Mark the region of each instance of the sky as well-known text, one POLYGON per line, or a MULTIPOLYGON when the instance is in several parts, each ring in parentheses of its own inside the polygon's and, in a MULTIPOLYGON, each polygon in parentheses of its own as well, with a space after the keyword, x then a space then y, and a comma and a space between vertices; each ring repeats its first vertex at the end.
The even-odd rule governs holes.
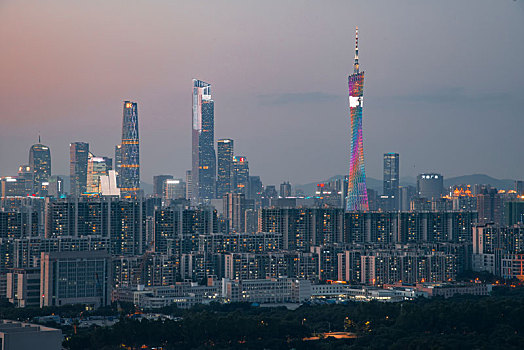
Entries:
POLYGON ((152 183, 152 175, 171 174, 182 178, 191 165, 191 87, 193 77, 211 83, 215 108, 215 138, 234 138, 236 154, 248 156, 251 175, 259 175, 265 184, 278 184, 289 179, 294 184, 313 182, 348 172, 350 147, 347 75, 352 72, 355 26, 359 25, 359 54, 361 70, 365 71, 363 126, 366 174, 381 179, 383 152, 400 152, 401 177, 440 171, 445 177, 481 173, 500 178, 524 179, 524 97, 524 0, 359 1, 339 0, 307 1, 201 0, 197 1, 153 0, 30 1, 0 0, 0 176, 16 175, 17 167, 28 162, 29 147, 40 138, 52 151, 52 174, 69 174, 69 142, 88 141, 95 156, 114 156, 114 147, 121 139, 122 105, 125 99, 139 102, 141 181, 152 183))

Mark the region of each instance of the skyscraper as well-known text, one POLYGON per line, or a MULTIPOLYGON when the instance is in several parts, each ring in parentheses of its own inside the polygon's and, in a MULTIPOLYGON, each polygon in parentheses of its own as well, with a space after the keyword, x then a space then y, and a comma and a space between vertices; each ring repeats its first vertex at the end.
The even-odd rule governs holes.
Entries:
POLYGON ((214 146, 214 102, 211 96, 211 85, 205 82, 199 80, 193 79, 192 142, 192 196, 191 201, 196 204, 215 198, 216 166, 216 158, 214 146))
MULTIPOLYGON (((47 182, 48 179, 51 175, 51 156, 49 147, 39 143, 31 146, 29 156, 29 166, 33 172, 33 190, 35 194, 40 194, 43 182, 47 182)), ((39 140, 40 143, 40 137, 39 140)))
POLYGON ((384 198, 386 202, 386 206, 387 210, 399 210, 399 153, 384 153, 383 176, 383 192, 384 198))
POLYGON ((84 142, 74 142, 70 144, 70 194, 74 196, 78 196, 86 192, 87 178, 87 168, 89 153, 89 144, 84 142))
POLYGON ((359 68, 358 53, 358 26, 356 32, 354 71, 348 78, 350 117, 351 121, 350 130, 351 137, 350 160, 349 175, 346 208, 347 211, 365 211, 369 210, 366 182, 363 144, 362 121, 363 94, 364 80, 364 72, 360 72, 359 68))
POLYGON ((88 161, 87 171, 86 192, 91 193, 100 193, 100 176, 109 176, 109 171, 112 170, 112 159, 107 157, 97 157, 90 153, 88 161))
POLYGON ((155 175, 157 176, 153 176, 153 195, 160 198, 163 196, 165 187, 165 181, 169 179, 174 179, 173 175, 155 175))
POLYGON ((129 197, 136 194, 140 189, 140 172, 139 149, 139 136, 138 117, 137 102, 125 101, 123 108, 123 118, 121 151, 122 155, 122 162, 120 166, 120 187, 123 197, 129 197))
POLYGON ((217 141, 217 198, 221 198, 227 193, 231 192, 232 184, 231 178, 233 170, 232 168, 233 158, 234 145, 234 141, 230 139, 221 139, 217 141))
POLYGON ((115 168, 117 179, 117 184, 119 188, 120 186, 120 176, 122 161, 122 146, 123 145, 119 144, 115 146, 115 168))
POLYGON ((232 164, 233 169, 232 190, 237 193, 241 193, 248 194, 249 178, 249 164, 246 156, 234 156, 232 164))

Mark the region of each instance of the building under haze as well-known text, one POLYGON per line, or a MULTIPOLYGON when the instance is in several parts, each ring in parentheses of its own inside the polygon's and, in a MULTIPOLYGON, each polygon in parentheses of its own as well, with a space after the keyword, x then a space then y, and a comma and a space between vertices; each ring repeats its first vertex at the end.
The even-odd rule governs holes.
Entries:
POLYGON ((399 153, 386 153, 384 154, 383 177, 383 194, 387 210, 399 210, 399 153))
POLYGON ((246 156, 234 156, 232 164, 233 169, 232 190, 238 193, 242 193, 246 194, 248 193, 249 179, 249 164, 246 156))
POLYGON ((232 187, 232 178, 231 180, 233 169, 232 169, 234 146, 234 141, 231 139, 221 139, 217 141, 217 198, 222 198, 225 194, 230 192, 232 187))
POLYGON ((139 149, 139 132, 138 117, 137 102, 125 101, 123 107, 123 115, 121 153, 122 157, 119 174, 121 192, 124 197, 128 197, 137 194, 140 189, 140 172, 139 149))
POLYGON ((123 145, 119 144, 115 146, 115 170, 117 178, 117 184, 119 188, 120 186, 120 174, 122 162, 122 146, 123 145))
POLYGON ((173 175, 155 175, 157 176, 153 176, 153 195, 157 197, 162 197, 164 193, 165 181, 169 179, 174 179, 173 175))
POLYGON ((441 198, 444 190, 443 183, 443 177, 441 174, 429 173, 419 174, 417 177, 417 194, 419 198, 425 198, 430 200, 435 199, 441 198))
POLYGON ((89 155, 87 171, 86 192, 91 193, 96 193, 100 192, 100 176, 108 176, 110 170, 112 170, 112 159, 107 157, 97 157, 90 153, 89 155))
POLYGON ((216 166, 216 159, 214 145, 214 102, 211 96, 211 85, 205 82, 193 78, 192 125, 192 195, 191 201, 195 204, 201 203, 215 198, 216 166))
POLYGON ((84 142, 74 142, 70 144, 70 194, 74 196, 78 196, 86 192, 87 180, 87 169, 89 154, 89 144, 84 142))
POLYGON ((51 175, 51 155, 49 147, 39 143, 31 146, 29 156, 29 166, 33 172, 33 191, 37 194, 41 194, 42 184, 46 182, 51 175))
POLYGON ((358 26, 356 32, 355 56, 354 65, 354 73, 348 77, 350 117, 350 133, 351 137, 350 160, 349 172, 348 189, 346 205, 346 210, 351 211, 365 211, 369 210, 366 182, 363 143, 362 118, 364 78, 364 72, 360 72, 359 68, 358 53, 358 26))

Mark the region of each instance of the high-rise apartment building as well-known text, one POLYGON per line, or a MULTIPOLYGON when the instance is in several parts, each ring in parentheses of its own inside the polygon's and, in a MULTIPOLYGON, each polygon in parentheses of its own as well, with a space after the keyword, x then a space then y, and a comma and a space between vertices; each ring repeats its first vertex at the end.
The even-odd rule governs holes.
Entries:
POLYGON ((217 198, 221 198, 227 193, 231 192, 232 186, 232 179, 233 167, 232 169, 234 150, 234 141, 231 139, 221 139, 217 141, 217 198))
POLYGON ((363 95, 364 81, 364 72, 360 72, 359 68, 358 53, 358 26, 356 32, 355 56, 354 65, 354 72, 348 78, 350 115, 351 119, 350 130, 351 139, 350 158, 348 189, 346 205, 346 210, 351 211, 365 211, 369 210, 366 182, 364 158, 362 120, 363 95))
POLYGON ((223 210, 226 218, 229 222, 229 227, 231 231, 236 232, 245 232, 245 213, 246 207, 245 198, 245 194, 241 193, 229 193, 223 196, 223 210))
POLYGON ((29 156, 29 166, 33 172, 33 189, 34 193, 39 194, 41 193, 42 183, 46 182, 51 175, 51 156, 49 147, 39 143, 31 146, 29 156))
POLYGON ((120 166, 119 176, 120 180, 120 187, 122 196, 129 197, 138 193, 140 189, 140 172, 139 149, 139 134, 138 117, 137 102, 125 101, 123 107, 122 145, 122 162, 120 166))
POLYGON ((78 196, 86 192, 87 180, 87 166, 89 154, 89 144, 84 142, 74 142, 70 144, 70 194, 73 196, 78 196))
POLYGON ((383 194, 387 210, 397 210, 400 208, 399 203, 399 153, 384 153, 383 178, 383 194))
POLYGON ((195 204, 201 203, 215 198, 216 166, 216 158, 214 146, 214 101, 211 95, 211 85, 203 81, 193 79, 192 140, 192 194, 191 201, 195 204))

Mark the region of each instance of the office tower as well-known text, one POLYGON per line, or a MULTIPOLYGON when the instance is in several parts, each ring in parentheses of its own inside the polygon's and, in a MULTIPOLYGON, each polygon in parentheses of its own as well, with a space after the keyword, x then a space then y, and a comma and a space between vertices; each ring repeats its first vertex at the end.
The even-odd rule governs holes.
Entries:
POLYGON ((47 181, 51 174, 51 156, 49 147, 39 143, 31 146, 29 156, 29 166, 33 172, 33 189, 34 193, 39 194, 41 193, 42 183, 47 181))
POLYGON ((60 306, 68 304, 93 304, 97 307, 109 305, 111 301, 111 285, 112 281, 111 274, 111 257, 107 251, 85 251, 83 252, 42 252, 41 257, 40 277, 41 275, 40 294, 42 297, 40 303, 40 307, 49 306, 60 306))
POLYGON ((173 179, 173 175, 158 175, 153 177, 153 195, 157 197, 162 197, 164 193, 165 185, 165 181, 169 179, 173 179))
POLYGON ((524 196, 524 181, 518 180, 516 180, 515 183, 515 190, 518 196, 524 196))
POLYGON ((229 193, 223 196, 223 210, 226 218, 229 222, 229 227, 231 231, 236 232, 245 232, 245 213, 246 207, 245 198, 245 194, 241 193, 229 193))
POLYGON ((211 199, 215 198, 216 166, 216 159, 214 145, 214 102, 211 96, 211 85, 205 82, 199 80, 193 79, 192 141, 192 196, 191 200, 193 204, 198 204, 211 199))
POLYGON ((350 115, 351 119, 350 132, 351 138, 350 159, 348 189, 346 207, 346 211, 365 211, 369 210, 366 182, 364 158, 362 122, 363 93, 364 83, 364 72, 360 72, 359 68, 358 53, 358 26, 356 32, 355 58, 354 65, 354 72, 348 78, 350 115))
POLYGON ((114 170, 109 170, 107 175, 100 176, 100 194, 103 196, 115 196, 119 197, 120 195, 120 190, 117 185, 117 180, 116 171, 114 170))
POLYGON ((186 193, 186 183, 181 180, 183 179, 165 179, 164 185, 163 198, 166 200, 170 200, 185 199, 186 193))
POLYGON ((443 183, 443 176, 440 174, 430 173, 425 174, 419 174, 417 177, 417 193, 420 198, 425 198, 430 200, 435 199, 441 198, 444 190, 443 183))
POLYGON ((63 179, 59 176, 54 175, 49 178, 48 183, 49 181, 48 191, 48 195, 56 198, 60 198, 62 195, 64 191, 64 183, 63 179))
POLYGON ((187 199, 191 200, 192 196, 192 191, 193 187, 192 180, 192 174, 191 170, 187 170, 186 173, 186 199, 187 199))
POLYGON ((280 197, 284 198, 291 197, 291 185, 289 182, 285 182, 280 185, 280 197))
POLYGON ((386 202, 386 210, 398 210, 399 208, 399 153, 384 153, 383 178, 383 192, 384 198, 386 202))
POLYGON ((122 161, 122 156, 123 158, 122 151, 122 145, 120 144, 115 146, 115 167, 117 183, 117 186, 120 187, 120 176, 122 161))
POLYGON ((70 194, 73 196, 78 196, 86 192, 87 180, 87 166, 89 154, 89 144, 84 142, 74 142, 70 144, 70 194))
POLYGON ((17 180, 24 183, 24 187, 25 195, 29 195, 32 193, 33 187, 33 172, 30 166, 28 165, 21 165, 18 170, 18 173, 17 180))
POLYGON ((249 166, 248 162, 247 157, 243 156, 234 156, 233 159, 233 182, 232 180, 233 186, 233 192, 248 194, 249 176, 249 166))
POLYGON ((109 170, 112 170, 112 159, 107 157, 96 157, 91 153, 89 154, 87 172, 86 191, 84 192, 91 193, 100 193, 100 177, 108 175, 109 170))
POLYGON ((260 179, 260 176, 249 176, 249 184, 248 199, 259 199, 262 197, 263 189, 263 185, 260 179))
POLYGON ((123 197, 130 197, 137 194, 140 189, 140 172, 139 149, 139 134, 138 117, 137 102, 125 101, 123 107, 122 141, 121 145, 122 147, 122 162, 120 166, 120 187, 123 197))
POLYGON ((217 141, 217 198, 221 198, 227 193, 231 192, 232 186, 232 179, 231 179, 233 171, 232 165, 233 161, 234 141, 231 139, 221 139, 217 141))

